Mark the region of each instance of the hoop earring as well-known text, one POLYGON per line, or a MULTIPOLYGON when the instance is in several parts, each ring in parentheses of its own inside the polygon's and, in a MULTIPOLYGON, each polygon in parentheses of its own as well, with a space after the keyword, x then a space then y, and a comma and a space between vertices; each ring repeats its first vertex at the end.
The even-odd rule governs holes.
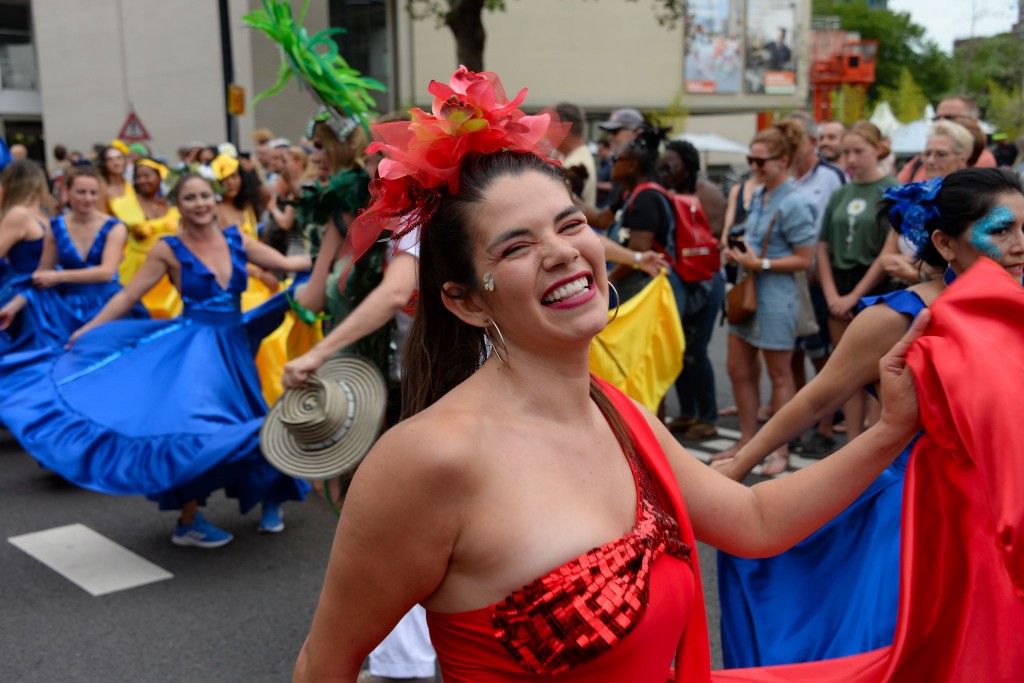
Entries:
POLYGON ((608 286, 615 295, 616 306, 613 315, 607 324, 611 325, 610 324, 616 320, 619 312, 620 306, 621 301, 617 290, 609 280, 608 286))
POLYGON ((502 366, 509 370, 509 356, 506 344, 500 329, 494 320, 488 319, 489 326, 493 326, 496 336, 490 334, 488 327, 484 328, 485 333, 491 341, 492 350, 494 355, 502 366), (504 353, 504 359, 498 350, 499 346, 504 353))

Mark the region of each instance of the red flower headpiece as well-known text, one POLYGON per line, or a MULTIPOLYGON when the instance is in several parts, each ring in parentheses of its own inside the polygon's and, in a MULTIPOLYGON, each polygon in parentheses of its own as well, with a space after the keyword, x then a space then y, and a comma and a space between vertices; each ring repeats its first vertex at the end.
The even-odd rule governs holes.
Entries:
POLYGON ((355 219, 349 228, 342 258, 347 260, 346 268, 361 256, 386 229, 398 237, 428 222, 436 209, 442 186, 457 194, 461 161, 469 154, 510 151, 534 153, 553 164, 559 163, 549 156, 568 131, 568 124, 559 123, 551 114, 526 115, 518 108, 525 98, 527 90, 521 90, 514 100, 509 101, 498 76, 491 72, 473 73, 461 65, 446 84, 432 81, 428 90, 434 97, 431 114, 416 108, 410 111, 413 120, 371 125, 373 141, 366 150, 368 154, 382 152, 385 158, 378 166, 378 178, 371 182, 371 205, 355 219))

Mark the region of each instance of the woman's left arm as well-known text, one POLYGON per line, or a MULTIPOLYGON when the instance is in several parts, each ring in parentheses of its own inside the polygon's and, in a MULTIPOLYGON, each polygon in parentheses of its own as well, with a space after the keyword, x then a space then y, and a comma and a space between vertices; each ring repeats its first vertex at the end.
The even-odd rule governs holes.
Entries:
POLYGON ((701 540, 732 554, 747 557, 765 557, 780 553, 808 536, 848 506, 895 458, 919 429, 918 407, 913 377, 905 362, 907 349, 923 331, 930 318, 927 309, 919 315, 907 333, 879 363, 882 381, 883 411, 879 422, 835 454, 787 477, 758 484, 748 488, 719 474, 685 453, 681 445, 654 416, 648 414, 648 421, 673 467, 697 537, 701 540))
POLYGON ((285 256, 275 249, 247 235, 243 235, 243 244, 249 262, 264 269, 291 272, 300 272, 310 270, 312 266, 312 261, 307 255, 285 256))
POLYGON ((109 282, 113 280, 124 257, 124 249, 127 238, 127 229, 123 223, 118 223, 108 232, 100 264, 92 267, 54 271, 33 274, 33 285, 47 287, 57 284, 80 284, 109 282))

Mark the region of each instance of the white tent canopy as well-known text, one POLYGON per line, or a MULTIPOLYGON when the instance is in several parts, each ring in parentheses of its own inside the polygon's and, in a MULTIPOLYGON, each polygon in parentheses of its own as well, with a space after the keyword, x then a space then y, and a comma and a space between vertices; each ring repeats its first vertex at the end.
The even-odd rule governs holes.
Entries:
POLYGON ((730 154, 747 155, 749 151, 748 147, 735 142, 722 136, 712 133, 686 133, 676 136, 675 140, 682 140, 688 142, 694 146, 697 151, 704 153, 723 153, 730 154))

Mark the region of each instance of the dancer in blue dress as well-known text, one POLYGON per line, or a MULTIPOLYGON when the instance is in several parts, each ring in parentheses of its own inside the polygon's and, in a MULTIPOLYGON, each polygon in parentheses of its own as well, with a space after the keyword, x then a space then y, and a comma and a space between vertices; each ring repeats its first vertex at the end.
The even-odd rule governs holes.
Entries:
POLYGON ((17 303, 11 303, 21 291, 30 287, 32 274, 38 267, 48 220, 41 208, 48 195, 46 176, 41 167, 31 160, 14 161, 5 168, 0 181, 4 191, 0 212, 0 260, 3 264, 0 274, 0 356, 26 347, 32 336, 26 333, 20 321, 13 325, 17 303))
POLYGON ((165 509, 182 509, 173 543, 214 548, 229 542, 233 536, 207 522, 199 511, 209 493, 221 488, 239 501, 242 513, 263 502, 260 531, 282 531, 281 502, 304 498, 309 485, 276 472, 264 459, 259 449, 259 432, 266 410, 253 357, 262 338, 278 326, 289 306, 283 292, 249 313, 241 313, 240 297, 247 284, 246 260, 271 270, 300 271, 311 267, 308 257, 288 257, 239 233, 233 225, 222 232, 215 225, 216 201, 210 182, 200 176, 185 174, 170 194, 182 215, 181 235, 163 238, 153 249, 127 289, 115 295, 93 319, 72 335, 68 353, 47 351, 0 360, 0 375, 10 375, 18 388, 11 392, 0 388, 0 418, 25 449, 50 469, 79 486, 111 494, 145 494, 165 509), (117 320, 166 274, 182 294, 186 312, 175 320, 117 320))
MULTIPOLYGON (((852 504, 821 529, 784 554, 762 559, 744 559, 719 552, 719 588, 722 618, 723 659, 727 668, 802 662, 852 655, 892 643, 897 613, 903 479, 910 447, 852 504)), ((878 361, 901 337, 912 320, 945 289, 947 282, 941 278, 883 296, 863 298, 861 308, 824 369, 789 402, 733 458, 714 465, 729 476, 740 481, 766 454, 796 437, 822 417, 833 412, 858 389, 878 382, 878 361)), ((887 190, 881 202, 882 215, 917 247, 919 257, 932 266, 949 264, 948 281, 980 256, 984 240, 1008 239, 1004 223, 990 218, 1022 192, 1019 178, 1003 169, 966 169, 940 179, 887 190), (957 257, 947 245, 955 243, 960 251, 957 257)), ((987 253, 1020 281, 1022 266, 1020 253, 987 253)))
MULTIPOLYGON (((32 348, 64 346, 72 332, 93 317, 122 288, 118 280, 118 267, 123 257, 127 231, 124 225, 96 208, 100 192, 99 173, 90 166, 74 166, 65 174, 72 212, 52 219, 45 238, 38 268, 31 276, 32 289, 24 289, 11 303, 7 316, 25 318, 20 322, 32 348)), ((131 318, 148 318, 149 314, 140 303, 124 313, 131 318)))

